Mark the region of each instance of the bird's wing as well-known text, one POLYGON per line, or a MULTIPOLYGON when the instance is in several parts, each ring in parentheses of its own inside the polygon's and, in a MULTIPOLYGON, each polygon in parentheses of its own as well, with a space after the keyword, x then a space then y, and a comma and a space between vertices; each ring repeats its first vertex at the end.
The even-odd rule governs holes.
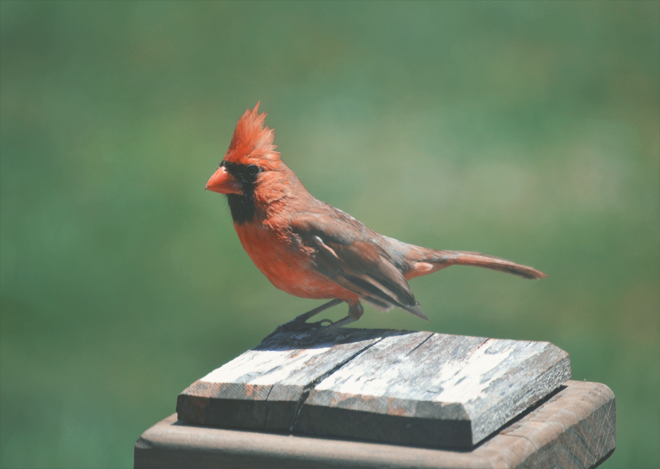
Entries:
POLYGON ((378 245, 377 234, 371 231, 367 234, 366 227, 353 218, 337 210, 337 217, 318 214, 300 214, 291 221, 292 232, 299 237, 301 243, 315 251, 314 261, 316 270, 329 279, 361 296, 365 301, 380 309, 386 310, 396 306, 426 320, 426 315, 421 311, 408 284, 403 275, 392 262, 386 252, 378 245))

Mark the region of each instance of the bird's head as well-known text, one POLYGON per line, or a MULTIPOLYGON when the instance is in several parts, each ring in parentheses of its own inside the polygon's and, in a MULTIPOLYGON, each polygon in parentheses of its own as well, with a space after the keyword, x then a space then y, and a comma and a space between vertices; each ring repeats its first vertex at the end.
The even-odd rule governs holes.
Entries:
POLYGON ((251 110, 247 109, 238 121, 229 147, 218 169, 209 180, 206 185, 206 189, 224 194, 244 195, 253 191, 256 184, 263 172, 277 170, 280 164, 280 153, 276 151, 276 145, 274 145, 274 130, 263 124, 267 113, 258 114, 259 103, 251 110))

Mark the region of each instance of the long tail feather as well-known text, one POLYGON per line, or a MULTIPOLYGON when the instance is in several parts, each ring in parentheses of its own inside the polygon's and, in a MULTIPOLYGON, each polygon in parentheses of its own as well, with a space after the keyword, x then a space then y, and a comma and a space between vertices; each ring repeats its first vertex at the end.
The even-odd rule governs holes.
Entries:
POLYGON ((476 266, 513 274, 529 279, 538 279, 546 277, 546 274, 531 267, 515 263, 508 260, 475 252, 449 251, 435 251, 435 256, 429 261, 436 263, 450 265, 465 265, 476 266))

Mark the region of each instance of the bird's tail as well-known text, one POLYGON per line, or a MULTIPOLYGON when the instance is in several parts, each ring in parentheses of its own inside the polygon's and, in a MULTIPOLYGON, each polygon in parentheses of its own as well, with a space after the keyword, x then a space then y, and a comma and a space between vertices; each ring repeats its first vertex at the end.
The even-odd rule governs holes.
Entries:
POLYGON ((417 257, 417 262, 411 263, 412 269, 406 273, 406 278, 411 278, 432 273, 438 270, 454 265, 465 265, 481 267, 512 274, 529 279, 538 279, 546 277, 546 274, 531 267, 515 263, 508 260, 475 252, 438 250, 434 250, 415 246, 412 250, 418 252, 421 256, 417 257))
POLYGON ((515 263, 511 261, 493 256, 485 255, 475 252, 447 251, 436 251, 442 257, 446 257, 448 265, 468 265, 481 267, 517 275, 529 279, 538 279, 546 277, 546 274, 531 267, 515 263))

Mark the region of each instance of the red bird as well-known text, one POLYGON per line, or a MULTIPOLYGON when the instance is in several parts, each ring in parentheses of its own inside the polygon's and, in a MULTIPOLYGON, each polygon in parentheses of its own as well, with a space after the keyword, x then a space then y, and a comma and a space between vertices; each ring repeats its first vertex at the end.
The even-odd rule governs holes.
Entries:
MULTIPOLYGON (((330 330, 358 320, 364 312, 361 300, 382 311, 397 307, 428 321, 407 282, 411 278, 429 274, 452 265, 471 265, 502 271, 530 279, 542 278, 546 275, 540 271, 499 258, 472 252, 437 250, 411 245, 375 232, 348 214, 313 197, 305 188, 291 169, 282 162, 274 144, 274 130, 264 126, 265 113, 258 114, 258 103, 252 111, 248 109, 239 119, 228 150, 218 169, 207 183, 206 189, 226 194, 235 228, 242 245, 255 264, 275 287, 298 297, 333 300, 296 318, 293 322, 302 327, 307 319, 332 306, 345 302, 349 305, 348 316, 323 328, 330 330)), ((310 326, 320 326, 323 321, 310 326)))

